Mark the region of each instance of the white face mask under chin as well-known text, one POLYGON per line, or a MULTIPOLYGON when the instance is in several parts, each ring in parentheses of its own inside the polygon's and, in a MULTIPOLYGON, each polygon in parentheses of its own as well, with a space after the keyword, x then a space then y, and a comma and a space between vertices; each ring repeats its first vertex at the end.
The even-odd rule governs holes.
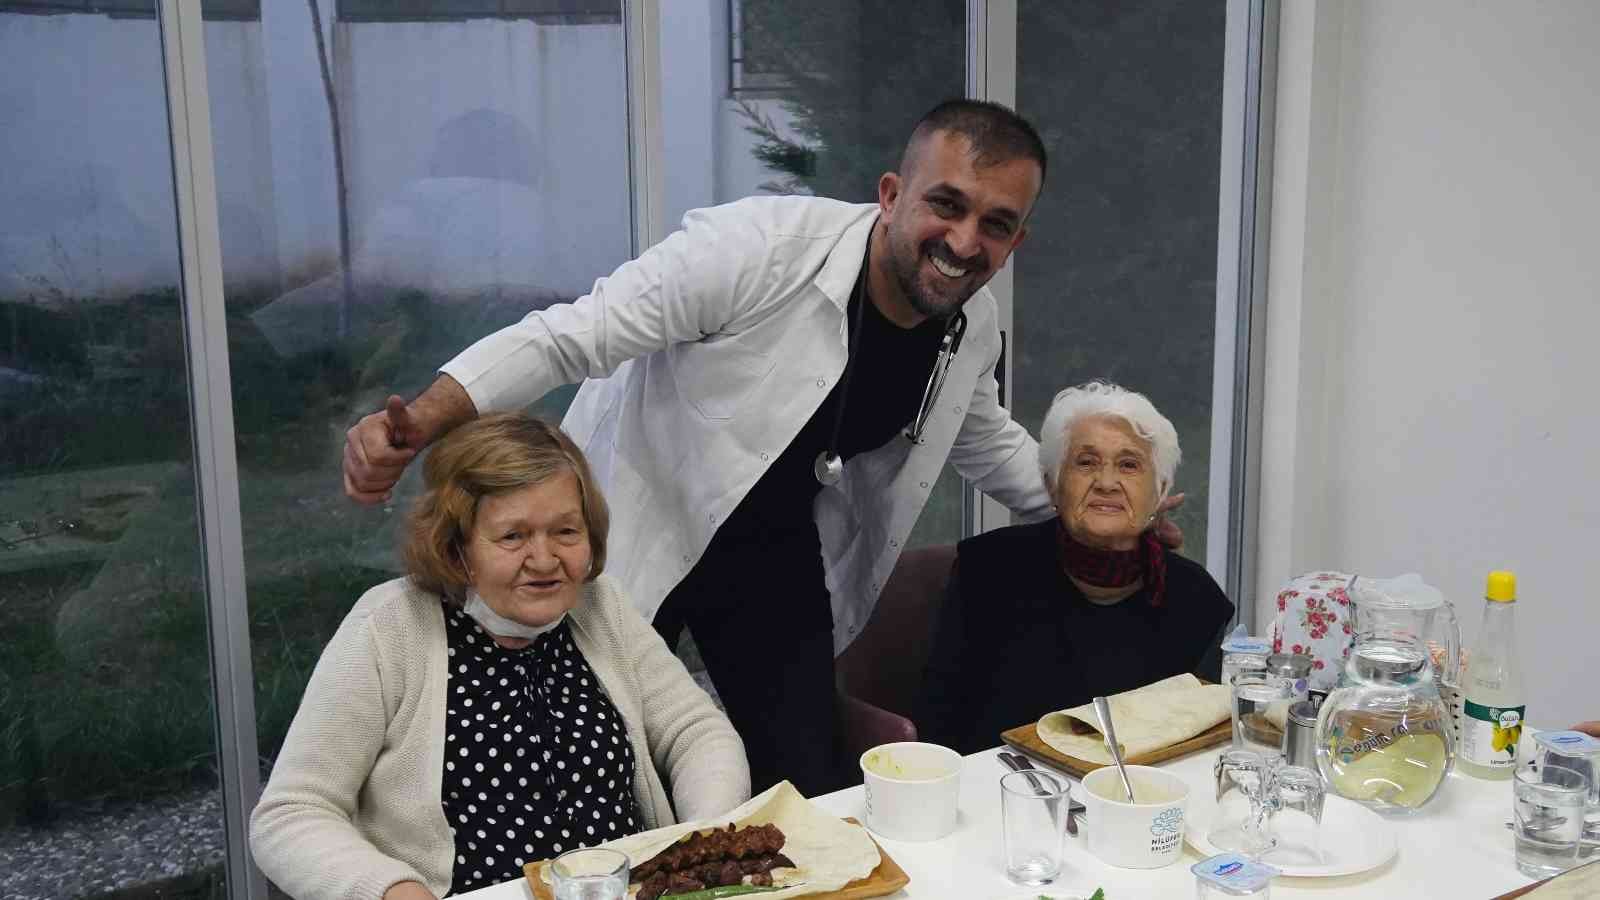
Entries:
POLYGON ((554 629, 565 619, 565 612, 552 622, 541 626, 530 626, 504 617, 493 611, 474 589, 468 588, 464 608, 464 612, 473 619, 486 631, 495 637, 516 638, 531 640, 554 629))

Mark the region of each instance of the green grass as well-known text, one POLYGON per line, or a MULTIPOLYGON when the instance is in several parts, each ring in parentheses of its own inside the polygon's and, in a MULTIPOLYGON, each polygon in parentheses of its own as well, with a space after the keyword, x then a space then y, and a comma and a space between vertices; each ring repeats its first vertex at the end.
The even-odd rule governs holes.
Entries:
MULTIPOLYGON (((108 619, 99 635, 57 634, 57 614, 73 592, 96 589, 97 565, 81 565, 8 576, 0 590, 0 823, 47 824, 64 803, 100 797, 135 800, 195 785, 216 785, 215 733, 206 612, 192 572, 198 567, 191 551, 188 558, 167 559, 171 586, 165 590, 135 562, 114 559, 107 563, 143 591, 156 584, 159 590, 138 605, 138 621, 120 626, 108 619)), ((259 744, 269 757, 281 743, 321 649, 353 601, 369 586, 393 576, 383 571, 350 564, 338 519, 324 526, 315 515, 297 521, 278 508, 258 504, 245 529, 270 537, 290 522, 300 545, 294 557, 251 579, 248 587, 259 744)), ((259 541, 255 546, 264 556, 275 549, 259 541)))
POLYGON ((210 691, 202 615, 197 596, 176 597, 161 609, 148 639, 164 648, 152 670, 132 680, 124 663, 111 654, 84 665, 70 659, 54 636, 55 610, 85 576, 80 567, 9 579, 4 594, 4 652, 0 654, 0 783, 0 821, 49 822, 59 801, 106 795, 138 799, 211 779, 212 739, 210 691), (195 617, 200 618, 199 641, 189 635, 195 617))
MULTIPOLYGON (((41 528, 83 513, 74 533, 98 541, 104 560, 67 565, 40 558, 41 568, 0 574, 0 825, 49 822, 75 802, 98 797, 133 800, 218 781, 208 628, 203 593, 180 305, 175 290, 147 292, 112 303, 69 303, 52 310, 24 302, 0 302, 0 364, 47 378, 0 401, 0 484, 10 486, 0 523, 20 520, 41 528), (87 491, 114 471, 146 495, 111 532, 91 534, 87 491), (178 463, 140 471, 135 463, 178 463)), ((259 744, 264 772, 277 752, 323 646, 355 599, 369 587, 392 577, 393 514, 355 507, 343 498, 336 464, 345 426, 389 390, 413 394, 431 378, 435 367, 478 336, 520 316, 532 301, 513 297, 447 306, 404 291, 367 309, 360 337, 286 360, 278 357, 244 314, 259 304, 230 299, 229 337, 259 744)))

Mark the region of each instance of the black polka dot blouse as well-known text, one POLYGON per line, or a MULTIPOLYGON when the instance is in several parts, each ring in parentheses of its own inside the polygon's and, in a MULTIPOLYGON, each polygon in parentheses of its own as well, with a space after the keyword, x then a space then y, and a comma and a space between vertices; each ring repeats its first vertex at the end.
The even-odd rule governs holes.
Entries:
POLYGON ((505 650, 460 609, 447 605, 445 611, 449 668, 442 802, 455 842, 452 895, 523 876, 521 865, 637 832, 640 818, 633 791, 635 761, 622 720, 573 640, 566 621, 520 650, 505 650))

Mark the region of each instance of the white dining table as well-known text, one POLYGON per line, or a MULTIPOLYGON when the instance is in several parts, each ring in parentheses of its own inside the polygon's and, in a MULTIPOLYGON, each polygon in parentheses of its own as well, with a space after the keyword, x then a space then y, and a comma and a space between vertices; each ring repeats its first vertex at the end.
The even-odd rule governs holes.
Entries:
MULTIPOLYGON (((1156 870, 1118 869, 1097 861, 1076 838, 1067 838, 1061 875, 1053 884, 1037 889, 1016 887, 1005 878, 1002 854, 999 780, 1006 771, 995 748, 965 757, 962 770, 957 830, 944 838, 928 842, 908 842, 877 838, 881 848, 906 871, 911 880, 894 898, 985 900, 1017 900, 1039 896, 1088 896, 1103 887, 1107 900, 1193 897, 1196 889, 1190 866, 1202 858, 1189 842, 1178 862, 1156 870)), ((1515 868, 1512 835, 1504 824, 1511 816, 1511 782, 1489 782, 1452 772, 1438 794, 1420 811, 1409 816, 1383 819, 1395 831, 1399 850, 1389 862, 1360 874, 1324 878, 1280 877, 1273 882, 1274 899, 1305 897, 1374 898, 1491 898, 1532 882, 1515 868)), ((1198 753, 1160 766, 1177 774, 1195 791, 1211 791, 1212 765, 1220 749, 1198 753)), ((863 788, 859 785, 813 799, 819 806, 841 817, 865 818, 863 788)), ((532 900, 526 880, 516 880, 460 895, 471 900, 532 900)))

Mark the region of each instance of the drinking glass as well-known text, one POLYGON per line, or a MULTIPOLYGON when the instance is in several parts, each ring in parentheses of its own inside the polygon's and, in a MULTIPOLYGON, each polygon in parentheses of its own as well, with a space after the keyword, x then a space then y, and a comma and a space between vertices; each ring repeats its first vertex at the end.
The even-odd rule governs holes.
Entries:
POLYGON ((1259 671, 1241 671, 1235 677, 1231 691, 1231 710, 1233 745, 1235 749, 1255 751, 1270 759, 1282 755, 1283 729, 1268 713, 1275 709, 1286 712, 1288 704, 1296 697, 1293 682, 1263 670, 1259 671))
POLYGON ((1051 883, 1060 873, 1066 818, 1070 804, 1067 781, 1048 772, 1030 770, 1008 773, 1001 778, 1003 831, 1006 872, 1009 879, 1020 885, 1036 886, 1051 883))
POLYGON ((629 877, 629 862, 626 855, 618 851, 601 848, 582 848, 560 854, 551 865, 555 900, 625 900, 629 877))
POLYGON ((1269 808, 1267 821, 1272 848, 1262 856, 1266 861, 1279 865, 1320 865, 1323 860, 1320 830, 1325 802, 1325 784, 1317 771, 1299 765, 1282 765, 1270 770, 1264 804, 1269 808))
POLYGON ((1537 768, 1550 767, 1570 769, 1587 778, 1589 785, 1589 794, 1585 819, 1585 827, 1579 853, 1579 859, 1587 859, 1600 853, 1600 738, 1574 731, 1546 731, 1535 734, 1531 764, 1537 768))
POLYGON ((1514 772, 1514 832, 1516 865, 1521 872, 1531 878, 1542 879, 1562 872, 1576 864, 1584 822, 1584 814, 1589 786, 1586 777, 1570 769, 1551 766, 1524 766, 1514 772))
POLYGON ((1255 856, 1272 848, 1272 838, 1267 826, 1268 810, 1263 806, 1264 791, 1269 785, 1271 763, 1276 759, 1267 757, 1258 751, 1245 749, 1229 749, 1220 754, 1214 766, 1216 816, 1207 834, 1207 840, 1220 851, 1231 851, 1255 856))

